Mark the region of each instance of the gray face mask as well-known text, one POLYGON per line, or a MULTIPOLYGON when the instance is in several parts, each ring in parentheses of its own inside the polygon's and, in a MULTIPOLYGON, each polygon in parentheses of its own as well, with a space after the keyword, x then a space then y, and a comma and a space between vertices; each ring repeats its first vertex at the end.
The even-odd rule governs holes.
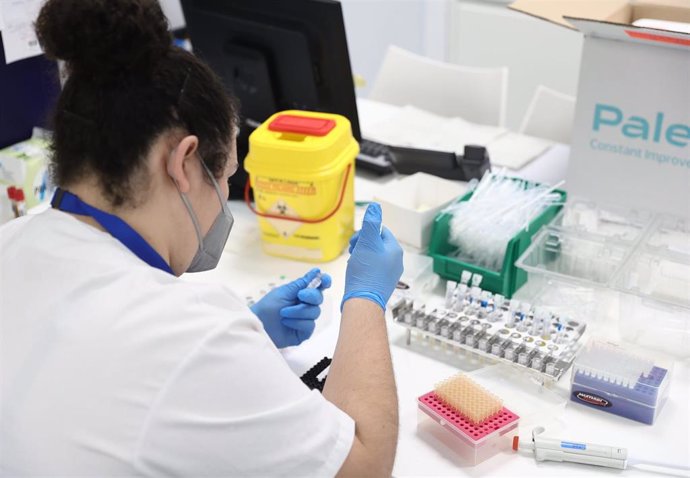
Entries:
POLYGON ((201 165, 211 181, 215 189, 219 200, 221 204, 221 210, 213 223, 206 236, 202 236, 200 226, 196 216, 188 199, 184 193, 180 192, 181 197, 191 217, 197 236, 199 248, 186 272, 199 272, 213 269, 217 266, 233 225, 234 219, 227 203, 227 199, 223 197, 220 187, 210 171, 202 160, 201 165))

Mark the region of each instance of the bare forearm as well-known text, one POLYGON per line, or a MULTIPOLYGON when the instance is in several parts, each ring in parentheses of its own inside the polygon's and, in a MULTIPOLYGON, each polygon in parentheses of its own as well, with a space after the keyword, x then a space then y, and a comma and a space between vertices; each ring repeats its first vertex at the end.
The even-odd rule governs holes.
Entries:
POLYGON ((390 471, 394 460, 398 429, 398 413, 397 396, 383 311, 377 304, 365 299, 350 299, 344 305, 339 338, 323 393, 325 397, 353 418, 356 423, 356 437, 375 463, 377 469, 390 471))

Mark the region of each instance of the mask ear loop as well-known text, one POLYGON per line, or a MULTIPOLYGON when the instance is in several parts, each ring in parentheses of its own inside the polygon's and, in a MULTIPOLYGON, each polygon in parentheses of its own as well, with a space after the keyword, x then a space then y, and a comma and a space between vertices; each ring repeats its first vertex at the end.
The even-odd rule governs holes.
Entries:
POLYGON ((222 192, 217 181, 208 167, 201 158, 200 160, 201 164, 206 173, 211 181, 213 185, 222 207, 223 211, 227 213, 229 209, 227 205, 227 198, 223 198, 222 192))
POLYGON ((199 246, 198 247, 199 250, 202 250, 203 238, 201 234, 200 226, 198 221, 196 215, 193 210, 191 204, 185 194, 181 192, 178 187, 178 191, 180 195, 182 200, 186 207, 192 220, 197 238, 199 246))
POLYGON ((195 232, 198 242, 198 250, 202 250, 203 239, 199 223, 191 205, 191 204, 186 196, 186 194, 182 193, 176 180, 174 177, 171 177, 186 208, 193 223, 194 228, 195 232))

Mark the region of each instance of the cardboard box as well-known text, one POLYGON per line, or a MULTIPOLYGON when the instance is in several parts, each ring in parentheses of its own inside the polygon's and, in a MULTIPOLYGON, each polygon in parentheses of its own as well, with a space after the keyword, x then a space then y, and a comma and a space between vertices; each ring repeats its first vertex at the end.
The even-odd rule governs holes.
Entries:
POLYGON ((690 34, 632 25, 636 20, 645 19, 690 23, 690 0, 517 0, 509 8, 582 32, 585 37, 582 55, 571 153, 566 186, 570 192, 601 202, 618 204, 690 217, 690 34))
POLYGON ((421 251, 425 251, 430 241, 433 221, 438 212, 464 193, 467 187, 465 183, 451 181, 423 173, 416 173, 385 185, 374 197, 375 201, 379 202, 382 208, 384 223, 394 234, 398 240, 421 251))

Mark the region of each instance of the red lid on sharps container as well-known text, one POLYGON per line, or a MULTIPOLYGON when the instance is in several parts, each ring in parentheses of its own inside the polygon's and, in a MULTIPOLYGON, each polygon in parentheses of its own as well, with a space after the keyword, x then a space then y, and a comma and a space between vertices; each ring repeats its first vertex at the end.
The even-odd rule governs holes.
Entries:
POLYGON ((274 118, 268 126, 269 131, 288 133, 293 133, 314 136, 325 136, 337 126, 335 121, 331 119, 325 118, 310 117, 286 114, 281 114, 274 118))

